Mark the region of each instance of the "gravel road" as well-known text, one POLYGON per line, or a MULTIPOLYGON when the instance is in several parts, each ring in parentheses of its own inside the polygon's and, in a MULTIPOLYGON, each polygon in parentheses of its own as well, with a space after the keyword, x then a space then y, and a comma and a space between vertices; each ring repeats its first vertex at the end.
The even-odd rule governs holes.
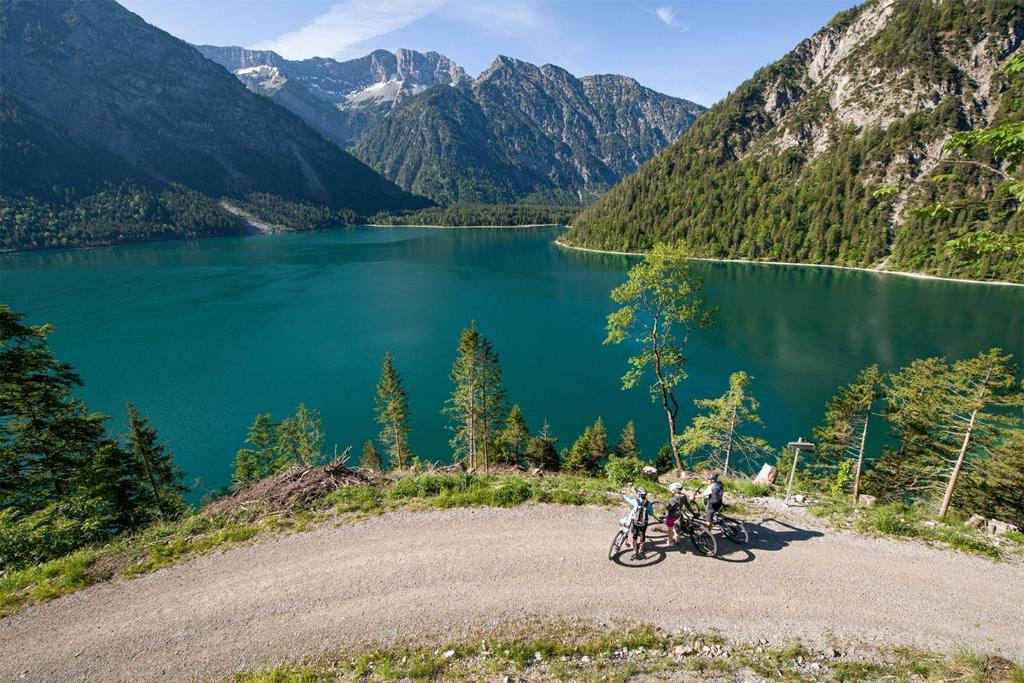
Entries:
MULTIPOLYGON (((750 526, 751 542, 741 548, 721 539, 722 558, 696 556, 688 541, 674 550, 655 549, 643 567, 608 561, 606 548, 622 510, 539 505, 510 509, 469 509, 392 514, 353 525, 326 527, 237 548, 130 580, 105 583, 0 620, 0 680, 184 680, 220 676, 352 643, 456 637, 486 626, 520 620, 525 616, 643 620, 668 628, 718 629, 730 638, 784 640, 796 636, 821 644, 830 634, 878 643, 903 643, 947 650, 963 647, 1024 658, 1024 568, 911 544, 816 530, 770 519, 750 526)), ((655 526, 649 535, 660 542, 665 527, 655 526)))

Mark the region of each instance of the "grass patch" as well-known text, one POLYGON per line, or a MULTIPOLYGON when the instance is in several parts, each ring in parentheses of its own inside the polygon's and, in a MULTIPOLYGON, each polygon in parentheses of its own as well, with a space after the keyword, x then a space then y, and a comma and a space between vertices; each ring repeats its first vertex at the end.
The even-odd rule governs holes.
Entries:
POLYGON ((983 532, 964 526, 962 517, 952 514, 939 520, 931 506, 920 505, 886 504, 871 508, 856 506, 847 498, 835 498, 822 495, 809 510, 814 515, 828 519, 834 527, 850 529, 871 535, 917 540, 928 544, 946 547, 965 553, 996 560, 1003 558, 1001 547, 983 532))
POLYGON ((492 680, 507 677, 518 680, 625 681, 635 677, 659 679, 672 671, 684 670, 709 677, 724 676, 741 680, 758 676, 772 680, 811 681, 925 680, 1019 682, 1024 671, 1020 664, 1002 658, 965 652, 953 656, 910 648, 878 648, 857 644, 852 657, 831 649, 817 650, 795 641, 770 647, 727 641, 716 634, 669 633, 646 624, 623 627, 537 622, 505 626, 504 631, 483 632, 464 640, 437 645, 400 645, 384 648, 338 650, 298 665, 294 663, 262 671, 238 673, 233 680, 258 683, 287 681, 492 680))
POLYGON ((9 615, 28 604, 50 600, 75 591, 88 585, 94 580, 90 575, 89 569, 99 554, 93 549, 83 549, 61 558, 28 568, 4 574, 0 578, 0 617, 9 615))

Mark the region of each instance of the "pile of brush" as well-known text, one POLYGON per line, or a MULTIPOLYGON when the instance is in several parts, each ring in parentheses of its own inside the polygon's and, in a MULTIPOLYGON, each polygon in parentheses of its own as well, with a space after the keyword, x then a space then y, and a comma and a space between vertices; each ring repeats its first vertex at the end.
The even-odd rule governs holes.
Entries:
POLYGON ((245 485, 233 494, 209 504, 204 511, 207 515, 214 516, 240 509, 258 509, 268 513, 304 508, 342 486, 373 483, 377 478, 369 471, 352 469, 346 466, 350 448, 324 466, 312 467, 296 465, 280 471, 264 479, 245 485))

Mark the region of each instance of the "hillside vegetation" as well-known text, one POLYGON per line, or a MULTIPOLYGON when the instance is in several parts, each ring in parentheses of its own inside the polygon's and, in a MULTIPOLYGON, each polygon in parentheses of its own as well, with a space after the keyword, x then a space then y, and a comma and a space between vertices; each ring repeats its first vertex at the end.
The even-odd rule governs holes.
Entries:
POLYGON ((422 208, 430 202, 410 196, 325 139, 294 114, 249 91, 230 74, 185 43, 148 24, 112 0, 81 2, 54 0, 50 2, 0 2, 0 71, 4 85, 0 100, 0 122, 2 126, 3 181, 0 199, 0 249, 82 246, 148 239, 240 233, 241 225, 217 204, 224 197, 244 201, 255 195, 271 196, 277 204, 312 204, 353 217, 386 209, 422 208))
POLYGON ((774 260, 910 270, 954 277, 1024 281, 1024 255, 1019 248, 986 252, 945 250, 946 242, 978 227, 1019 238, 1024 228, 1016 199, 998 175, 971 162, 994 165, 991 146, 972 149, 968 163, 944 162, 943 146, 955 132, 1023 120, 1022 79, 1001 73, 1000 68, 1019 48, 1024 32, 1024 11, 1018 2, 875 0, 843 13, 776 63, 763 68, 707 113, 677 142, 580 214, 563 240, 572 245, 620 251, 644 250, 659 241, 683 239, 696 256, 774 260), (910 213, 908 208, 942 201, 952 209, 929 217, 910 213))

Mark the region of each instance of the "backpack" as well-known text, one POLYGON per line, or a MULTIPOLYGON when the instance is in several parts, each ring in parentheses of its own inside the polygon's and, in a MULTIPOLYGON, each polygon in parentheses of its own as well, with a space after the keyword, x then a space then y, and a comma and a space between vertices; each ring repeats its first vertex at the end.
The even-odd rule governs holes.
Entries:
POLYGON ((681 515, 683 504, 683 498, 679 495, 675 495, 669 499, 666 510, 668 516, 674 517, 678 517, 681 515))
POLYGON ((638 526, 646 526, 648 523, 648 502, 644 501, 638 501, 638 505, 633 515, 633 523, 638 526))
POLYGON ((720 481, 716 481, 712 484, 710 493, 708 497, 708 503, 718 506, 723 502, 724 486, 720 481))

